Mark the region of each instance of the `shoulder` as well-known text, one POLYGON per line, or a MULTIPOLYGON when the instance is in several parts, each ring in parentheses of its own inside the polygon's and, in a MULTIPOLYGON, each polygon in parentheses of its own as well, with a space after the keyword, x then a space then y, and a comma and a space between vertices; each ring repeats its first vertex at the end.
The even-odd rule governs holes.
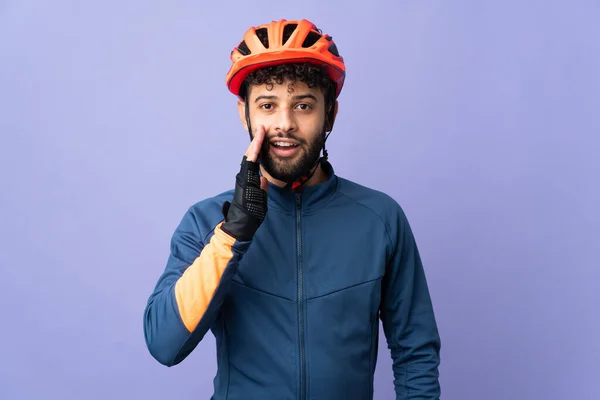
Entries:
POLYGON ((385 226, 391 238, 395 237, 404 230, 409 228, 407 217, 400 203, 390 195, 380 190, 375 189, 344 178, 337 177, 339 181, 338 188, 338 192, 345 197, 369 210, 379 218, 385 226))
POLYGON ((202 240, 206 238, 214 229, 218 224, 224 220, 222 209, 224 201, 230 201, 233 197, 233 190, 229 190, 201 200, 192 204, 187 210, 182 218, 177 230, 180 233, 185 232, 193 235, 202 240))
POLYGON ((215 211, 221 212, 222 205, 226 201, 230 201, 233 197, 234 190, 233 189, 218 194, 211 197, 206 198, 195 203, 190 206, 188 212, 196 214, 201 214, 203 215, 215 213, 215 211))
POLYGON ((363 206, 370 209, 384 219, 394 218, 398 217, 398 214, 404 215, 403 210, 398 201, 388 194, 384 192, 358 183, 347 179, 338 177, 339 184, 338 187, 338 192, 342 195, 363 206))

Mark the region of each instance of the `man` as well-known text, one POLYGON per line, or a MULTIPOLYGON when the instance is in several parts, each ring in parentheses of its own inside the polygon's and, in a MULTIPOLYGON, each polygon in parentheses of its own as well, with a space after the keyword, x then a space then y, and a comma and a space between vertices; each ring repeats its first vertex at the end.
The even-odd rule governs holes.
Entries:
POLYGON ((231 55, 233 63, 227 77, 228 89, 238 96, 239 117, 252 138, 235 181, 235 189, 197 203, 188 210, 174 234, 167 266, 149 299, 145 312, 144 331, 149 352, 161 363, 171 367, 183 361, 211 329, 216 339, 218 371, 214 381, 214 399, 372 399, 378 340, 378 322, 381 318, 393 361, 396 399, 438 399, 440 395, 438 376, 440 341, 424 272, 409 224, 399 205, 387 195, 359 185, 336 175, 326 156, 325 139, 333 127, 345 74, 344 64, 331 37, 322 33, 308 20, 280 21, 249 29, 231 55))

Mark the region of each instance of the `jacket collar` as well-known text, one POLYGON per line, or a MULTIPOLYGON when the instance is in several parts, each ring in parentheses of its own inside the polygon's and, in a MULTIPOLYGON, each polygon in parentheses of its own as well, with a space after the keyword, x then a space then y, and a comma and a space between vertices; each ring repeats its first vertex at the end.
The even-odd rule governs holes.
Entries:
POLYGON ((291 213, 293 212, 296 206, 296 200, 299 196, 301 200, 301 206, 304 211, 321 206, 328 202, 335 193, 337 189, 338 179, 330 162, 323 162, 322 167, 328 179, 325 182, 311 186, 306 186, 296 193, 292 192, 291 187, 280 187, 271 183, 268 186, 268 207, 291 213))

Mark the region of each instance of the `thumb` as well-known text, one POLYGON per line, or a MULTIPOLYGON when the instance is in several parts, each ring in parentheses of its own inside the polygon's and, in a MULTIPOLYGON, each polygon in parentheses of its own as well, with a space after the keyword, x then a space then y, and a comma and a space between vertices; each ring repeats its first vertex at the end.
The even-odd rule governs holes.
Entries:
POLYGON ((261 176, 260 179, 261 183, 260 184, 261 189, 265 191, 266 192, 268 192, 268 183, 267 179, 263 176, 261 176))

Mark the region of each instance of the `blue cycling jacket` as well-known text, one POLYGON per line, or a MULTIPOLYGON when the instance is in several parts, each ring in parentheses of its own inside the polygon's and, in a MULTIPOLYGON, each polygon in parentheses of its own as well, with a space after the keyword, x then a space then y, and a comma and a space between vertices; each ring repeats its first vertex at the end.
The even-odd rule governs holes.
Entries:
POLYGON ((328 181, 293 193, 290 189, 269 185, 267 216, 251 242, 239 242, 220 229, 223 222, 222 205, 233 198, 233 190, 199 202, 188 210, 172 237, 171 251, 166 267, 149 298, 144 316, 145 343, 153 357, 164 365, 173 366, 184 360, 210 330, 216 338, 218 371, 214 380, 213 400, 372 399, 374 374, 377 357, 379 322, 380 317, 392 358, 396 399, 437 399, 441 396, 438 375, 440 340, 424 271, 410 226, 400 206, 389 196, 337 176, 330 164, 325 163, 328 181))

